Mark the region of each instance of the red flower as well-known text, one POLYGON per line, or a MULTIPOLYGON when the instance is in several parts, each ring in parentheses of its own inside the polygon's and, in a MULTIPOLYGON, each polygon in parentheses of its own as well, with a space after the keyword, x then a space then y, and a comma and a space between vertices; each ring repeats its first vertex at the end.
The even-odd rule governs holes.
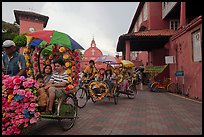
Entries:
POLYGON ((21 81, 20 77, 17 77, 13 79, 13 83, 18 85, 21 84, 22 80, 21 81))
POLYGON ((53 59, 53 55, 51 54, 49 57, 50 61, 51 60, 53 59))
POLYGON ((13 90, 12 89, 8 89, 8 91, 6 91, 10 94, 13 94, 13 90))
POLYGON ((34 57, 38 57, 38 55, 36 51, 34 54, 34 57))
POLYGON ((75 58, 78 62, 80 59, 80 57, 78 56, 75 58))
POLYGON ((67 86, 65 90, 69 91, 70 90, 68 86, 67 86))
POLYGON ((37 57, 34 57, 33 60, 36 61, 37 61, 37 57))

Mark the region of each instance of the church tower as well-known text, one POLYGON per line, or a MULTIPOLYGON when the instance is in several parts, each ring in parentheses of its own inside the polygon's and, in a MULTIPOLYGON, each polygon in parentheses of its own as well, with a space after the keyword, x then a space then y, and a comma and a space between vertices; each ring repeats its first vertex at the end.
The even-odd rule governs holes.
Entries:
MULTIPOLYGON (((91 42, 90 47, 86 50, 85 51, 82 58, 82 69, 85 69, 86 66, 89 65, 89 61, 92 60, 96 61, 97 58, 103 55, 103 54, 100 49, 97 48, 96 43, 94 39, 94 37, 91 42)), ((97 63, 96 66, 97 68, 97 63)))

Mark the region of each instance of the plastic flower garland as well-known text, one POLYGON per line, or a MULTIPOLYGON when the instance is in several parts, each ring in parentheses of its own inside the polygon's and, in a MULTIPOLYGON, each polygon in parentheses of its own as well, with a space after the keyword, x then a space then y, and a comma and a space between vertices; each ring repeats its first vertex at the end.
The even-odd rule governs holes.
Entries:
POLYGON ((35 56, 33 60, 31 60, 32 56, 31 54, 32 54, 31 50, 30 49, 26 47, 25 49, 24 47, 23 53, 26 61, 26 65, 27 69, 26 72, 28 77, 30 78, 34 78, 33 63, 33 61, 36 61, 36 57, 35 56))
MULTIPOLYGON (((68 48, 64 47, 60 45, 53 45, 52 48, 52 53, 50 54, 44 54, 43 57, 44 61, 43 64, 46 65, 50 65, 53 59, 54 60, 60 58, 61 58, 65 61, 66 73, 68 74, 68 78, 67 79, 69 84, 67 85, 66 90, 70 90, 74 88, 78 83, 79 78, 80 69, 81 65, 80 64, 80 60, 79 51, 75 50, 73 51, 68 48)), ((34 51, 34 56, 37 55, 38 55, 39 51, 45 48, 47 46, 45 45, 40 46, 34 51)), ((37 71, 36 72, 37 67, 37 63, 35 68, 35 64, 34 63, 35 74, 37 71)), ((37 59, 36 63, 38 61, 37 59)))
POLYGON ((89 90, 90 94, 96 101, 100 100, 106 96, 109 90, 108 85, 103 82, 93 81, 91 82, 90 82, 89 86, 89 90), (93 91, 93 87, 97 88, 102 87, 104 87, 105 91, 101 93, 101 95, 100 96, 96 96, 93 91))
POLYGON ((34 80, 30 78, 26 78, 23 76, 15 76, 11 77, 7 75, 3 75, 2 78, 2 134, 5 135, 17 135, 21 133, 23 129, 34 123, 36 123, 39 118, 40 113, 38 111, 37 113, 36 95, 35 97, 36 91, 36 87, 38 86, 35 80, 34 80))

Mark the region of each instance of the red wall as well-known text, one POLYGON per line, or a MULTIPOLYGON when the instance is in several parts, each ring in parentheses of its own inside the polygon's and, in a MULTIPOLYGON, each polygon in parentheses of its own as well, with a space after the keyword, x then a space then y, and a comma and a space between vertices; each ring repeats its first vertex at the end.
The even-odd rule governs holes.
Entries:
MULTIPOLYGON (((166 65, 165 62, 165 56, 169 55, 168 54, 168 49, 164 48, 160 48, 160 49, 153 50, 150 52, 149 53, 150 59, 151 57, 152 64, 153 66, 157 66, 166 65)), ((162 79, 169 77, 169 67, 167 67, 162 73, 158 74, 157 78, 160 80, 164 80, 162 79)))
POLYGON ((20 20, 20 34, 27 32, 29 32, 29 28, 32 27, 36 30, 35 31, 39 30, 43 30, 44 29, 43 24, 44 23, 39 22, 35 22, 28 20, 20 20))
POLYGON ((142 51, 138 56, 138 60, 141 61, 142 60, 143 65, 146 66, 146 64, 148 61, 148 52, 146 51, 142 51))
MULTIPOLYGON (((177 69, 180 70, 184 70, 184 93, 186 92, 189 87, 190 86, 191 86, 190 90, 189 97, 192 98, 198 97, 199 100, 202 100, 202 62, 193 62, 193 58, 192 41, 192 32, 197 31, 195 30, 200 29, 201 35, 201 39, 202 37, 202 26, 201 24, 197 26, 192 28, 191 30, 184 32, 184 34, 174 39, 170 42, 169 54, 171 55, 175 55, 177 59, 177 64, 171 64, 170 67, 170 74, 174 79, 175 81, 175 76, 174 74, 177 69), (177 48, 177 54, 176 51, 176 46, 177 48)), ((179 83, 181 86, 182 82, 182 80, 180 77, 179 79, 179 83)))
POLYGON ((169 28, 169 24, 168 20, 162 20, 162 3, 160 2, 148 2, 149 6, 148 5, 149 9, 148 22, 148 29, 151 30, 164 29, 169 28))

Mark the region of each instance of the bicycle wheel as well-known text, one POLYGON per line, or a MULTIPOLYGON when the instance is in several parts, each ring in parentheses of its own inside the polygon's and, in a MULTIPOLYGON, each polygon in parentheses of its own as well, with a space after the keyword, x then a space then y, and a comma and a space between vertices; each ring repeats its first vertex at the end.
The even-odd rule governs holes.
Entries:
POLYGON ((86 104, 88 100, 88 98, 86 90, 83 88, 79 88, 75 94, 76 97, 78 101, 77 105, 79 108, 83 108, 86 104))
POLYGON ((135 97, 135 87, 132 83, 128 88, 127 91, 127 95, 129 99, 134 99, 135 97))
POLYGON ((150 87, 150 90, 154 92, 155 90, 155 88, 158 84, 158 82, 153 82, 150 87))
POLYGON ((167 91, 172 93, 176 93, 177 91, 177 87, 175 83, 170 83, 167 87, 167 91))
POLYGON ((77 117, 77 102, 72 95, 66 95, 66 97, 62 97, 59 102, 57 110, 58 113, 56 114, 59 116, 58 121, 61 128, 66 131, 72 128, 74 124, 77 117))

